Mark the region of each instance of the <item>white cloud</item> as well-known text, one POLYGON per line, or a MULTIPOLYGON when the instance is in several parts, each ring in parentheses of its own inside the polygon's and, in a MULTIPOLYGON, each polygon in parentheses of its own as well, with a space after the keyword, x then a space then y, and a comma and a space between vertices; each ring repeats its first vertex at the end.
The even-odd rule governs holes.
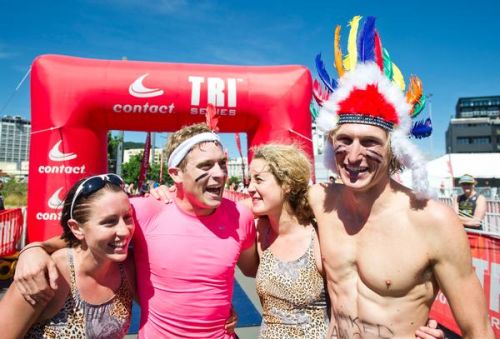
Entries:
POLYGON ((0 59, 8 59, 12 58, 16 56, 16 53, 11 51, 4 45, 0 43, 0 59))

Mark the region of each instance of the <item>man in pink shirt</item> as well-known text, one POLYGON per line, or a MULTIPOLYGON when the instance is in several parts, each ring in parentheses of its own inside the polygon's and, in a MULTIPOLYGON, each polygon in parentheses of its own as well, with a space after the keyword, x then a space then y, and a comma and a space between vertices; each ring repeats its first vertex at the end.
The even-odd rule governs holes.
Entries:
MULTIPOLYGON (((135 198, 131 200, 136 214, 137 230, 134 236, 134 247, 137 276, 137 289, 141 310, 140 338, 234 338, 234 333, 227 333, 224 325, 230 314, 235 265, 237 264, 245 275, 254 276, 258 264, 255 245, 255 231, 252 214, 248 209, 221 197, 227 177, 227 159, 218 136, 203 123, 185 127, 170 136, 166 149, 169 173, 173 180, 177 191, 174 203, 166 205, 151 198, 135 198)), ((50 252, 57 247, 63 247, 64 243, 55 244, 54 239, 41 243, 36 243, 31 251, 25 251, 18 265, 16 280, 26 298, 33 296, 41 299, 44 292, 50 294, 50 288, 54 288, 57 273, 49 269, 50 287, 39 274, 27 273, 35 271, 40 272, 41 262, 50 260, 43 250, 50 252)), ((45 263, 45 267, 50 267, 50 263, 45 263)))
POLYGON ((152 198, 146 199, 137 198, 131 200, 136 212, 137 230, 134 241, 134 251, 136 264, 138 293, 142 311, 139 338, 158 338, 164 336, 179 338, 233 338, 234 334, 226 333, 224 329, 225 320, 229 317, 232 297, 235 265, 239 265, 244 274, 253 275, 257 265, 255 253, 255 231, 252 214, 248 209, 222 197, 227 175, 226 157, 217 135, 211 132, 206 125, 201 124, 186 127, 171 136, 166 148, 169 172, 174 181, 177 193, 174 203, 167 205, 152 198))

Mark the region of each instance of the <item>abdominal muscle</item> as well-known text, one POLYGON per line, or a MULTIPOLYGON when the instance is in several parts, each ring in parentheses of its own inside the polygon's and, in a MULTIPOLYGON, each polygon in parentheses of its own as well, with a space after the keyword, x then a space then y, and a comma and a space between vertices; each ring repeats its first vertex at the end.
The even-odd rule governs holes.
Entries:
POLYGON ((329 276, 328 291, 330 296, 332 309, 331 320, 328 337, 332 339, 359 338, 415 338, 415 331, 421 326, 426 324, 429 310, 434 299, 435 289, 431 281, 416 285, 409 291, 402 293, 381 293, 366 285, 357 273, 350 272, 349 276, 332 284, 333 279, 329 276))

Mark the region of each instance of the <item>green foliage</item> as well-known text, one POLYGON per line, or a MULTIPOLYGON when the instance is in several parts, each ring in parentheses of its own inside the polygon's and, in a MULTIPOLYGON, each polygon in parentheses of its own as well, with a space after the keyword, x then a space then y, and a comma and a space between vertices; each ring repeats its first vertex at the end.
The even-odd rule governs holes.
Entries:
POLYGON ((2 191, 4 196, 7 196, 11 194, 19 194, 21 195, 26 194, 27 190, 27 183, 25 182, 20 182, 12 178, 3 184, 3 188, 2 191))
POLYGON ((231 176, 228 180, 227 185, 229 186, 234 183, 236 187, 239 184, 240 180, 240 178, 235 176, 231 176))
POLYGON ((3 184, 2 193, 5 199, 4 203, 5 203, 6 207, 15 207, 26 206, 27 202, 27 182, 19 182, 13 178, 3 184))
POLYGON ((108 145, 107 149, 108 169, 109 171, 115 173, 116 171, 116 166, 117 152, 119 145, 122 141, 122 138, 119 136, 113 136, 111 132, 108 132, 108 145))
POLYGON ((144 147, 144 143, 142 142, 137 142, 125 141, 123 144, 123 148, 124 150, 135 149, 143 149, 144 147))
MULTIPOLYGON (((140 171, 143 154, 143 152, 139 153, 139 154, 131 156, 128 162, 122 164, 122 175, 124 180, 128 183, 133 183, 137 188, 140 171)), ((149 169, 145 179, 160 182, 159 176, 160 170, 160 164, 156 161, 149 169)), ((164 163, 163 168, 163 179, 162 183, 166 183, 171 186, 173 182, 170 176, 168 174, 167 167, 164 163)))

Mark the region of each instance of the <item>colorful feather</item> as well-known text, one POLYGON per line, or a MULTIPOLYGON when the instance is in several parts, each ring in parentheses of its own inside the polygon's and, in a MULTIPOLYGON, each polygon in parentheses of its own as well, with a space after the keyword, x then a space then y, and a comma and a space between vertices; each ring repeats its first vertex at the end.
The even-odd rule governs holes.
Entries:
POLYGON ((414 107, 419 101, 423 94, 423 91, 422 84, 419 78, 415 76, 411 76, 409 80, 409 85, 406 94, 406 101, 413 107, 411 112, 410 115, 413 116, 414 107))
POLYGON ((414 105, 411 113, 411 117, 414 118, 419 115, 422 111, 426 104, 426 99, 425 95, 422 95, 418 102, 414 105))
POLYGON ((349 26, 351 27, 348 38, 348 44, 347 48, 348 54, 344 60, 344 68, 347 70, 353 70, 355 69, 358 57, 357 54, 357 34, 360 20, 362 16, 356 16, 350 21, 349 26))
POLYGON ((427 118, 425 121, 423 120, 420 121, 415 123, 412 128, 411 133, 412 136, 418 139, 429 137, 432 133, 433 128, 432 127, 432 123, 430 118, 427 118))
POLYGON ((375 41, 374 37, 375 31, 375 21, 376 21, 375 17, 370 16, 366 18, 364 23, 363 28, 359 36, 358 41, 358 59, 360 62, 375 61, 375 41))
POLYGON ((327 101, 329 97, 330 92, 326 89, 324 89, 316 79, 314 79, 313 84, 313 95, 318 105, 322 106, 324 101, 327 101))
POLYGON ((330 81, 330 77, 325 68, 325 66, 321 58, 321 53, 316 56, 315 62, 316 60, 316 67, 318 74, 320 78, 331 93, 337 87, 337 83, 335 79, 332 78, 330 81))
POLYGON ((382 51, 382 44, 378 33, 375 29, 374 37, 375 43, 375 61, 378 65, 381 71, 385 70, 384 69, 382 51))
POLYGON ((334 55, 335 67, 337 71, 339 77, 342 77, 344 74, 344 67, 342 63, 342 52, 340 44, 340 33, 341 27, 342 26, 338 25, 335 30, 334 39, 334 55))
POLYGON ((219 131, 218 130, 217 123, 218 125, 218 119, 216 109, 214 105, 213 104, 209 104, 207 105, 206 116, 206 123, 211 130, 215 132, 219 131))
POLYGON ((391 80, 393 79, 393 75, 392 62, 390 56, 388 52, 385 48, 382 49, 383 55, 383 67, 384 73, 387 78, 391 80))
POLYGON ((310 104, 310 111, 313 121, 315 121, 319 113, 318 112, 313 103, 312 101, 310 104))
POLYGON ((392 63, 393 77, 392 79, 394 83, 396 83, 403 92, 405 89, 405 83, 404 78, 401 72, 397 66, 395 65, 397 64, 392 63))

